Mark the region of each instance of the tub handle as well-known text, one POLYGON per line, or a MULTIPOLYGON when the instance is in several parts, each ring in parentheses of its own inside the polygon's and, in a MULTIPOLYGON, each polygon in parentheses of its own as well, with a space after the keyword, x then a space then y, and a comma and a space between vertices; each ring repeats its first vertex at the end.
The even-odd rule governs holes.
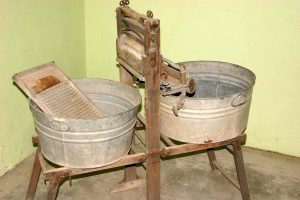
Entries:
POLYGON ((64 131, 62 132, 67 131, 71 128, 64 122, 55 120, 51 120, 50 123, 50 127, 55 130, 58 131, 64 131))
POLYGON ((231 103, 232 106, 235 107, 245 104, 247 102, 247 98, 245 94, 243 93, 238 94, 236 97, 235 96, 231 103))
POLYGON ((184 107, 185 100, 186 94, 186 92, 182 92, 177 99, 176 105, 172 107, 172 110, 175 116, 177 117, 178 115, 178 111, 184 107))

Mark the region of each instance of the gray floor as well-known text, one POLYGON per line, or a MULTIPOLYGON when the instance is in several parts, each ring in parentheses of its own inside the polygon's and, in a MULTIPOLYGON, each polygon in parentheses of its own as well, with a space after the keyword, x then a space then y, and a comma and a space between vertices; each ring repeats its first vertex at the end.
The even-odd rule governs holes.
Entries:
MULTIPOLYGON (((211 172, 206 153, 199 153, 186 156, 178 157, 174 159, 163 160, 161 166, 161 199, 166 200, 177 199, 175 200, 210 199, 224 199, 229 200, 234 199, 241 199, 239 191, 226 179, 218 172, 211 172)), ((273 200, 280 199, 284 200, 295 199, 300 199, 300 158, 296 158, 258 150, 247 148, 243 148, 247 174, 252 199, 266 200, 269 199, 273 200)), ((98 173, 91 176, 87 176, 73 179, 71 188, 66 181, 60 188, 57 199, 60 200, 99 199, 104 200, 108 199, 123 200, 127 199, 136 200, 145 199, 145 188, 142 188, 110 194, 110 190, 122 177, 124 171, 120 170, 109 171, 98 173)), ((13 199, 24 199, 31 170, 33 159, 32 155, 18 165, 12 170, 0 178, 0 200, 13 199)), ((218 150, 217 155, 218 161, 229 176, 236 177, 232 157, 226 150, 218 150)), ((46 187, 41 177, 36 194, 36 199, 45 199, 46 193, 46 187)), ((138 167, 139 175, 145 177, 145 173, 143 167, 138 167)))

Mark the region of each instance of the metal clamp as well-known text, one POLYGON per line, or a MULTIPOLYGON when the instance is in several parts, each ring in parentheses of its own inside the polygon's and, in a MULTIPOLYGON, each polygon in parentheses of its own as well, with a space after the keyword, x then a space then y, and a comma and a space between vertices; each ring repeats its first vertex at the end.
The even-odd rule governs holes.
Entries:
POLYGON ((160 150, 158 149, 152 149, 152 150, 148 152, 145 156, 139 159, 140 162, 143 162, 147 160, 149 156, 154 155, 158 155, 164 157, 166 156, 165 149, 160 150))

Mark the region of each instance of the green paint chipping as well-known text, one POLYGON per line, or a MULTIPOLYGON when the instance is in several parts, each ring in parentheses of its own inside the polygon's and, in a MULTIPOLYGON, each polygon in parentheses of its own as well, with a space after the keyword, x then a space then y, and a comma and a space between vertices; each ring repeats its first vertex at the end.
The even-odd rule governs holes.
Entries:
MULTIPOLYGON (((289 155, 300 157, 299 135, 300 125, 299 121, 300 109, 300 58, 299 54, 300 50, 300 2, 296 0, 268 0, 264 1, 258 0, 232 0, 228 1, 212 0, 198 0, 180 1, 166 0, 162 1, 156 0, 149 1, 143 0, 130 0, 130 6, 136 10, 145 13, 149 8, 161 21, 161 42, 163 55, 175 61, 208 60, 231 62, 249 68, 257 74, 257 81, 255 87, 247 132, 248 136, 247 145, 253 147, 278 152, 289 155)), ((118 2, 106 0, 91 0, 85 1, 86 43, 86 53, 87 73, 89 77, 103 77, 118 80, 118 71, 115 60, 116 56, 115 46, 116 32, 116 23, 115 12, 118 2)))
POLYGON ((0 108, 1 112, 0 119, 0 176, 28 155, 33 152, 34 148, 32 147, 31 138, 35 133, 33 121, 26 97, 13 84, 11 78, 13 74, 31 67, 53 60, 57 62, 70 77, 86 77, 85 63, 84 18, 84 2, 80 0, 65 1, 57 0, 48 1, 42 0, 0 0, 0 78, 1 82, 0 87, 0 108))

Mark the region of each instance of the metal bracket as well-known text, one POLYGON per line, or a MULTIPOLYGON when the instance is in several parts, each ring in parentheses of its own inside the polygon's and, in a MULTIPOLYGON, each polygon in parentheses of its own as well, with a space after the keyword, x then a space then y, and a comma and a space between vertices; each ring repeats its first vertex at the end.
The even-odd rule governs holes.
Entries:
POLYGON ((160 86, 161 92, 163 96, 165 96, 174 94, 178 93, 182 93, 186 91, 188 86, 186 85, 188 84, 182 84, 172 85, 165 81, 161 81, 160 86))
POLYGON ((140 161, 143 162, 147 160, 150 155, 158 155, 164 157, 166 156, 165 153, 164 149, 160 150, 161 149, 153 149, 147 153, 143 158, 140 158, 140 161))
POLYGON ((71 172, 63 172, 61 173, 56 173, 55 177, 54 177, 53 181, 50 181, 49 189, 50 187, 50 189, 54 189, 59 186, 59 185, 63 180, 65 177, 69 177, 70 173, 71 172))

